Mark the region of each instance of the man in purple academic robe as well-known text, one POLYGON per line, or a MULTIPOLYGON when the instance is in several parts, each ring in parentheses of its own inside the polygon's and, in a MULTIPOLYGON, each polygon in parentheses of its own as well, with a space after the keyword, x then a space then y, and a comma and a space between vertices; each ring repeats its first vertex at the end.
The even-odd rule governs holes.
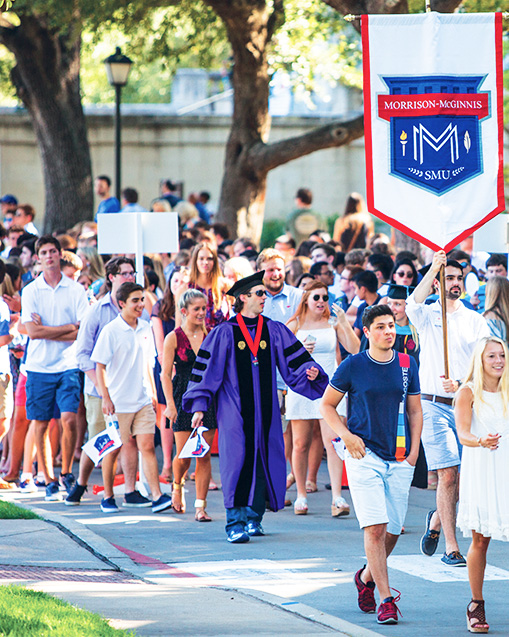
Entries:
POLYGON ((276 511, 284 507, 286 484, 286 464, 276 381, 276 367, 280 372, 283 379, 293 390, 311 399, 316 399, 322 396, 328 382, 327 375, 285 325, 262 316, 266 295, 262 271, 237 282, 227 293, 236 298, 234 306, 236 316, 214 328, 204 341, 198 354, 187 390, 183 398, 183 408, 193 414, 193 427, 199 426, 210 403, 215 399, 219 434, 219 456, 223 493, 227 516, 226 532, 228 541, 232 543, 248 542, 251 536, 264 535, 261 523, 267 501, 271 510, 276 511))

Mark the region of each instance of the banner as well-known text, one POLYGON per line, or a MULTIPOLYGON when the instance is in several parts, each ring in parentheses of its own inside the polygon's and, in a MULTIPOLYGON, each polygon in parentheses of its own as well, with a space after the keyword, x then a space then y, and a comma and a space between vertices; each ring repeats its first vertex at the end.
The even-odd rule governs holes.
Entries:
POLYGON ((363 67, 364 73, 364 107, 367 175, 367 204, 370 212, 431 248, 449 250, 505 208, 503 176, 503 113, 502 14, 440 14, 432 12, 418 15, 362 16, 363 67))
POLYGON ((194 429, 190 436, 184 445, 178 457, 181 458, 201 458, 205 456, 210 448, 210 447, 203 437, 203 433, 208 430, 205 426, 201 426, 195 429, 194 429))
POLYGON ((122 445, 118 429, 114 424, 108 424, 105 430, 100 432, 81 447, 82 449, 94 463, 97 466, 104 457, 113 451, 121 447, 122 445))

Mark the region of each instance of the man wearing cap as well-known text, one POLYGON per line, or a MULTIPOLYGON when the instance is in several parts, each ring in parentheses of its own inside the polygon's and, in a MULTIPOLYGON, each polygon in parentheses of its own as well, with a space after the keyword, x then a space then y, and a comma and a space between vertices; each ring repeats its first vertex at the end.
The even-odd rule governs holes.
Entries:
POLYGON ((193 414, 193 427, 198 427, 211 401, 215 399, 219 434, 219 452, 224 501, 227 514, 226 532, 228 541, 232 543, 248 542, 251 536, 264 535, 261 523, 267 500, 272 511, 284 508, 286 468, 276 381, 276 367, 280 372, 285 382, 295 391, 311 399, 320 398, 327 384, 327 375, 285 325, 262 315, 266 294, 263 282, 264 270, 237 282, 227 293, 235 298, 234 308, 236 316, 214 328, 205 340, 197 356, 187 391, 183 398, 183 408, 193 414))
POLYGON ((7 213, 8 214, 13 217, 15 215, 18 204, 17 198, 10 194, 7 194, 0 198, 0 202, 2 221, 7 213))

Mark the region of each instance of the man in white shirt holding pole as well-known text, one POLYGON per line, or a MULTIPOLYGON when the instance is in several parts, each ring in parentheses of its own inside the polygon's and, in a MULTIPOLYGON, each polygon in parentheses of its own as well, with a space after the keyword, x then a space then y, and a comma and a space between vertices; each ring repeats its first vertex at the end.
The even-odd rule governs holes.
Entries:
POLYGON ((425 532, 421 540, 421 551, 426 555, 434 555, 442 528, 446 545, 442 561, 449 566, 466 566, 466 561, 460 552, 456 537, 456 507, 458 496, 458 469, 461 459, 461 449, 454 420, 453 399, 465 374, 474 348, 479 339, 490 334, 485 319, 474 311, 466 308, 460 299, 464 291, 463 270, 459 262, 448 260, 444 251, 438 251, 434 256, 430 268, 407 301, 406 311, 409 319, 418 331, 421 345, 420 356, 420 379, 424 421, 422 439, 429 470, 437 470, 438 480, 436 498, 437 510, 428 512, 425 532), (438 284, 437 276, 444 265, 449 364, 449 374, 446 379, 444 372, 444 352, 442 322, 442 307, 439 300, 427 306, 424 301, 438 284))

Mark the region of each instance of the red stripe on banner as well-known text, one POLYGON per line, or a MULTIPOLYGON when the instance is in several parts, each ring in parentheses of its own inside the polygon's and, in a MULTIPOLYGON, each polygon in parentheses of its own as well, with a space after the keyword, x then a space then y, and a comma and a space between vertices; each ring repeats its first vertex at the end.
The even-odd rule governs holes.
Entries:
POLYGON ((374 209, 373 165, 372 131, 371 118, 371 92, 370 69, 369 36, 369 16, 365 14, 361 16, 361 32, 363 56, 363 83, 364 105, 364 122, 365 144, 366 168, 366 184, 367 206, 370 211, 374 209))
POLYGON ((489 115, 489 96, 487 92, 478 94, 437 94, 415 95, 378 95, 378 116, 387 121, 392 117, 408 117, 442 115, 455 116, 463 116, 472 115, 482 119, 489 115))
POLYGON ((504 210, 504 207, 497 206, 497 208, 489 213, 480 221, 468 229, 464 231, 444 246, 439 246, 410 228, 389 216, 374 208, 368 210, 373 214, 393 227, 401 231, 408 236, 418 241, 427 247, 435 251, 441 250, 448 251, 453 249, 462 241, 502 211, 504 210))
POLYGON ((496 67, 497 103, 498 127, 498 142, 499 164, 497 185, 499 212, 505 210, 504 182, 503 169, 504 136, 503 115, 504 111, 503 106, 503 93, 504 89, 503 82, 503 47, 502 34, 503 30, 502 19, 502 14, 498 12, 494 15, 495 21, 495 45, 496 67))

